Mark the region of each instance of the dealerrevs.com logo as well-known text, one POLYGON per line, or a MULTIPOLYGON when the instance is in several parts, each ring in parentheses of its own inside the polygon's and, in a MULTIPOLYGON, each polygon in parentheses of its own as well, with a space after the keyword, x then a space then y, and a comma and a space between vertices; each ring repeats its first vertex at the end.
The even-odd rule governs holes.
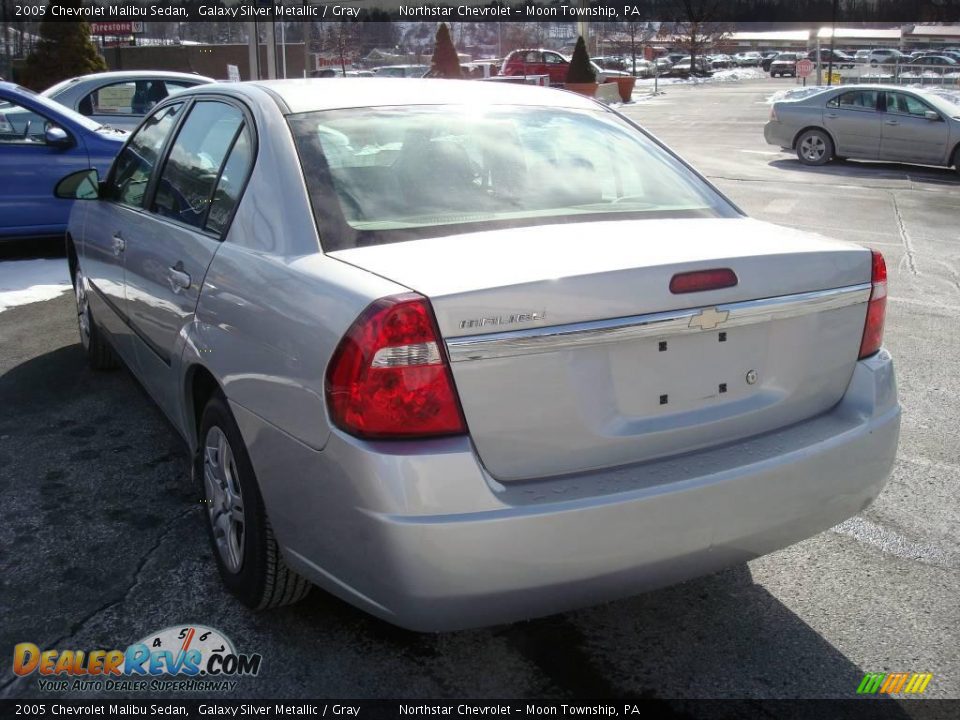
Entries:
POLYGON ((198 625, 170 626, 151 634, 122 650, 41 649, 35 644, 27 642, 14 646, 13 671, 18 676, 38 675, 38 689, 49 691, 203 691, 232 691, 239 684, 236 678, 257 676, 262 662, 262 655, 238 653, 230 639, 215 629, 198 625))

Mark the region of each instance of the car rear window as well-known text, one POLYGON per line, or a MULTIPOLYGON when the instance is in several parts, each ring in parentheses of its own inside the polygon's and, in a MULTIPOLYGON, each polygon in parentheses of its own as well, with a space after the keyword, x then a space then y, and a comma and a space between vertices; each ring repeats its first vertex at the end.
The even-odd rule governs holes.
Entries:
POLYGON ((325 251, 501 227, 620 218, 732 216, 737 212, 686 166, 645 135, 609 112, 533 107, 410 106, 324 111, 289 117, 325 251))

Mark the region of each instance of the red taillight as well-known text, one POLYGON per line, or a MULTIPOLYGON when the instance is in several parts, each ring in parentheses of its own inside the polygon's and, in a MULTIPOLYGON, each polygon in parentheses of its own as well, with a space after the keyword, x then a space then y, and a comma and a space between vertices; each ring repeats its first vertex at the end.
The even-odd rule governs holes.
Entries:
POLYGON ((779 120, 775 104, 770 108, 769 120, 774 122, 778 122, 779 120))
POLYGON ((465 433, 466 429, 450 370, 431 309, 426 299, 416 293, 379 299, 369 306, 351 326, 333 354, 326 376, 326 394, 332 420, 340 428, 353 435, 366 438, 411 438, 465 433))
POLYGON ((672 294, 680 294, 719 289, 738 285, 738 279, 735 273, 727 268, 680 273, 672 277, 669 287, 672 294))
POLYGON ((887 272, 885 262, 881 253, 877 251, 872 251, 872 286, 859 355, 859 359, 865 358, 879 351, 882 343, 885 318, 885 312, 887 292, 887 272))

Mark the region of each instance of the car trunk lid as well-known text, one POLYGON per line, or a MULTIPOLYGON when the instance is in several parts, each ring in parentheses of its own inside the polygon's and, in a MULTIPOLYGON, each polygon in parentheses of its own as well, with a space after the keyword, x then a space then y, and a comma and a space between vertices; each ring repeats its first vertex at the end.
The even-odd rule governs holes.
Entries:
POLYGON ((429 297, 449 352, 453 375, 476 451, 492 477, 505 482, 586 471, 673 455, 743 438, 796 422, 828 409, 841 398, 856 362, 869 293, 870 253, 865 248, 743 218, 574 223, 485 232, 336 251, 330 255, 388 278, 429 297), (739 278, 736 286, 683 294, 671 293, 670 282, 676 274, 728 267, 739 278))

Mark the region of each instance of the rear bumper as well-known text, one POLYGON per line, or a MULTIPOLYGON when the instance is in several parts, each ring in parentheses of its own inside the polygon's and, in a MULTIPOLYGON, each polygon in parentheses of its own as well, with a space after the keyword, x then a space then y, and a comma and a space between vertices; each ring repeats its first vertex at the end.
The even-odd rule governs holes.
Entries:
POLYGON ((627 596, 743 562, 811 536, 862 510, 878 495, 890 475, 898 441, 900 417, 892 360, 885 351, 857 364, 846 395, 831 411, 802 423, 741 442, 677 458, 531 483, 499 484, 484 472, 465 437, 418 443, 362 443, 335 433, 322 453, 310 450, 236 405, 236 414, 249 447, 273 526, 291 566, 325 589, 392 623, 418 630, 449 630, 538 616, 627 596))
POLYGON ((764 138, 767 144, 776 146, 787 149, 792 147, 793 140, 791 130, 782 122, 770 120, 764 125, 764 138))

